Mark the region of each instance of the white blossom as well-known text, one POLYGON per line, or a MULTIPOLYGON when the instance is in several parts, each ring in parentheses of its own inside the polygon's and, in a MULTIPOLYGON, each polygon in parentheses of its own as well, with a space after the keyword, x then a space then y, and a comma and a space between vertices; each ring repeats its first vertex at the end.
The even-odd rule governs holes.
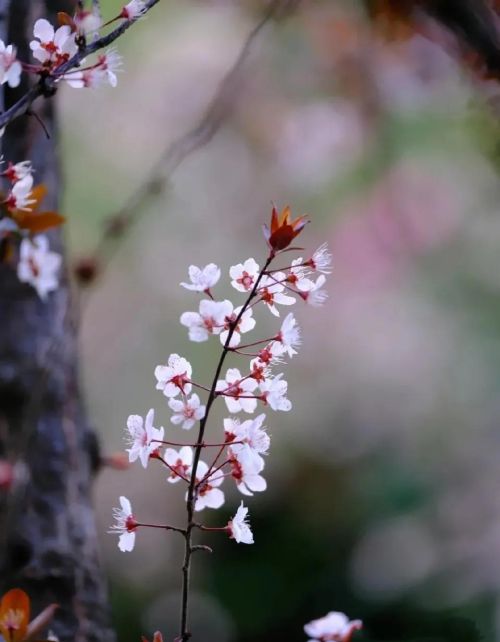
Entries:
POLYGON ((121 508, 113 508, 113 516, 116 521, 115 525, 112 525, 108 533, 119 535, 119 541, 118 546, 121 551, 125 552, 129 552, 133 550, 135 542, 135 531, 137 527, 137 523, 133 516, 130 500, 121 495, 119 499, 121 508))
MULTIPOLYGON (((2 174, 7 178, 14 184, 28 176, 31 176, 33 172, 32 164, 30 160, 26 160, 14 164, 10 162, 7 168, 2 174)), ((27 181, 24 185, 24 191, 29 190, 28 195, 31 190, 32 182, 27 181)))
POLYGON ((4 42, 0 39, 0 84, 6 83, 11 87, 17 87, 20 83, 20 79, 22 71, 21 63, 16 59, 16 48, 11 44, 6 46, 4 42))
POLYGON ((146 12, 147 8, 146 3, 142 0, 132 0, 124 6, 121 11, 120 17, 124 18, 128 20, 133 20, 142 15, 146 12))
POLYGON ((323 243, 313 254, 312 258, 308 262, 313 269, 324 274, 331 274, 332 256, 330 252, 326 243, 323 243))
POLYGON ((261 492, 267 489, 267 485, 266 481, 260 474, 264 467, 264 460, 260 457, 258 458, 252 457, 250 453, 245 449, 235 452, 231 446, 228 450, 231 468, 231 474, 235 481, 238 489, 243 494, 249 496, 253 495, 253 492, 261 492))
POLYGON ((127 420, 128 440, 131 446, 127 451, 129 454, 129 461, 132 463, 138 459, 140 460, 143 467, 147 467, 150 455, 161 446, 160 442, 164 439, 164 427, 158 429, 153 426, 154 418, 154 409, 150 409, 147 414, 145 419, 138 415, 130 415, 127 420))
POLYGON ((292 406, 291 402, 286 398, 287 389, 288 385, 286 381, 281 379, 283 375, 282 373, 272 378, 267 378, 259 384, 260 389, 264 402, 274 410, 279 411, 289 411, 292 406))
POLYGON ((310 642, 350 642, 353 631, 362 629, 362 622, 359 620, 350 621, 344 613, 331 611, 324 617, 312 621, 304 626, 305 633, 311 637, 310 642))
POLYGON ((308 304, 314 307, 318 307, 324 304, 328 297, 328 295, 322 288, 325 282, 326 278, 324 274, 320 274, 317 279, 313 284, 312 288, 305 292, 301 292, 300 295, 304 300, 308 304))
POLYGON ((303 257, 298 257, 292 261, 287 278, 287 282, 296 287, 300 291, 306 291, 314 287, 314 283, 309 277, 311 273, 310 269, 304 262, 303 257))
POLYGON ((195 423, 203 418, 205 414, 205 406, 201 405, 199 397, 195 392, 189 399, 187 398, 183 400, 173 398, 169 399, 168 404, 175 414, 172 415, 171 422, 176 425, 182 424, 183 429, 188 430, 192 428, 195 423))
POLYGON ((285 318, 283 322, 277 339, 273 344, 272 351, 275 355, 279 355, 287 353, 290 358, 297 354, 296 347, 300 346, 301 342, 300 329, 297 324, 296 320, 293 313, 289 313, 285 318))
MULTIPOLYGON (((222 471, 219 470, 211 474, 198 489, 195 505, 195 510, 198 511, 208 508, 218 509, 222 506, 225 500, 223 491, 218 488, 223 482, 224 478, 222 471)), ((199 461, 197 468, 196 480, 198 484, 209 471, 208 465, 204 461, 199 461)))
POLYGON ((252 394, 258 385, 256 381, 249 377, 244 378, 238 369, 234 368, 227 369, 226 378, 217 382, 216 391, 224 393, 224 398, 229 412, 236 413, 242 410, 249 413, 254 412, 257 405, 257 400, 252 394))
POLYGON ((169 356, 168 365, 158 365, 155 369, 154 373, 157 380, 156 390, 162 390, 164 395, 169 398, 177 396, 181 391, 185 394, 190 394, 192 387, 190 381, 192 373, 192 369, 191 364, 184 358, 174 353, 169 356))
POLYGON ((77 53, 78 49, 75 40, 75 36, 68 25, 64 25, 60 27, 55 32, 53 27, 47 20, 42 18, 36 21, 34 27, 34 35, 35 39, 29 43, 34 57, 42 63, 58 66, 65 62, 77 53))
POLYGON ((164 458, 171 470, 167 481, 171 483, 175 483, 181 480, 181 478, 188 478, 190 474, 190 470, 193 462, 193 453, 192 448, 188 446, 184 446, 178 451, 171 448, 166 448, 164 455, 164 458))
MULTIPOLYGON (((251 331, 255 326, 256 323, 253 317, 253 312, 252 308, 248 308, 244 312, 233 331, 229 345, 231 348, 239 345, 241 341, 241 334, 251 331)), ((220 337, 221 344, 225 345, 230 330, 231 324, 235 321, 241 310, 242 306, 236 308, 230 313, 226 315, 225 329, 221 332, 220 337)))
POLYGON ((6 205, 11 211, 16 209, 29 211, 32 208, 30 207, 35 201, 29 197, 31 196, 33 185, 33 178, 30 174, 26 174, 19 180, 14 183, 6 200, 6 205))
POLYGON ((242 265, 241 263, 231 267, 229 272, 232 280, 231 285, 237 290, 241 292, 249 292, 254 286, 257 278, 260 272, 259 266, 253 258, 248 258, 242 265))
POLYGON ((254 543, 253 534, 247 521, 248 517, 248 508, 245 507, 242 501, 235 515, 228 523, 227 527, 231 536, 237 543, 252 544, 254 543))
POLYGON ((254 461, 257 468, 263 464, 261 454, 267 454, 270 444, 270 439, 268 433, 261 427, 265 419, 265 414, 261 414, 254 419, 247 420, 240 423, 237 419, 230 418, 224 419, 224 428, 227 442, 240 442, 238 443, 231 443, 231 450, 235 455, 245 451, 249 459, 254 461))
POLYGON ((76 26, 79 34, 82 35, 92 34, 100 29, 102 21, 98 11, 92 7, 92 10, 84 10, 80 11, 75 15, 74 20, 76 26))
POLYGON ((20 281, 28 283, 34 287, 42 300, 46 299, 48 293, 58 288, 58 284, 57 271, 59 270, 62 260, 61 255, 49 251, 47 237, 38 234, 33 240, 23 239, 20 246, 20 257, 17 268, 17 274, 20 281))
MULTIPOLYGON (((72 70, 61 76, 61 79, 65 80, 72 88, 80 89, 81 88, 94 88, 102 86, 104 84, 108 84, 113 87, 117 87, 117 79, 116 72, 120 69, 122 62, 122 57, 114 50, 112 49, 104 54, 98 56, 98 61, 95 66, 81 70, 72 70)), ((84 59, 81 64, 86 64, 84 59)))
POLYGON ((287 305, 291 305, 295 303, 295 298, 284 294, 285 287, 283 284, 286 280, 286 275, 282 272, 277 272, 272 275, 265 275, 262 279, 258 291, 262 301, 266 304, 268 308, 274 316, 279 316, 279 312, 275 304, 287 305))
POLYGON ((221 273, 220 269, 215 264, 211 263, 200 269, 199 267, 192 265, 189 268, 188 272, 191 283, 187 283, 181 282, 180 285, 189 290, 201 292, 208 292, 219 280, 221 273))
POLYGON ((185 312, 181 315, 180 320, 181 324, 188 328, 190 340, 196 342, 206 341, 211 334, 218 335, 223 331, 226 323, 226 316, 231 316, 233 309, 233 305, 229 300, 219 301, 215 301, 204 299, 199 303, 199 312, 185 312))

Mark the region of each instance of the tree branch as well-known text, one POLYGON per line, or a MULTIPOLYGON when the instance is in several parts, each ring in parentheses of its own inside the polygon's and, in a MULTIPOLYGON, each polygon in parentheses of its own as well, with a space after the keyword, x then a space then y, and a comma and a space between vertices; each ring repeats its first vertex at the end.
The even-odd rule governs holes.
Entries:
MULTIPOLYGON (((35 100, 40 96, 49 97, 53 96, 57 89, 57 85, 60 80, 60 76, 75 68, 79 67, 83 59, 89 55, 107 47, 117 40, 126 31, 141 18, 134 20, 125 20, 117 27, 108 34, 88 44, 82 48, 69 60, 57 68, 57 75, 53 75, 41 76, 37 83, 32 87, 14 104, 0 115, 0 128, 5 127, 15 119, 24 114, 28 111, 35 100)), ((160 1, 158 0, 148 0, 145 4, 146 8, 145 13, 160 1)))

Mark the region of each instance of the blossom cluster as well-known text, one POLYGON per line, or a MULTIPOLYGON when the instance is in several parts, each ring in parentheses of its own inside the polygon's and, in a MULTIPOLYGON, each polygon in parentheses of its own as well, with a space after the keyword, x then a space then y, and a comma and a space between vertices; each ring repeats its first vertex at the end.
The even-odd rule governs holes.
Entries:
POLYGON ((95 4, 90 11, 80 7, 73 17, 62 12, 58 14, 60 25, 57 29, 45 18, 40 18, 33 25, 33 39, 30 43, 30 48, 36 63, 28 63, 18 59, 16 47, 12 44, 7 45, 0 39, 0 84, 7 83, 11 88, 20 85, 22 72, 34 74, 44 77, 51 77, 55 82, 66 81, 72 88, 97 87, 105 83, 115 87, 117 83, 117 72, 121 66, 121 56, 113 49, 98 55, 95 61, 89 62, 85 59, 78 60, 74 57, 83 50, 88 39, 95 40, 99 37, 101 30, 117 21, 136 21, 147 11, 147 4, 142 0, 131 0, 121 10, 119 14, 104 24, 95 4), (66 69, 68 62, 74 59, 73 68, 66 69))
POLYGON ((40 298, 45 299, 50 292, 58 287, 58 273, 62 260, 60 254, 50 251, 48 238, 40 233, 62 223, 65 219, 55 212, 40 212, 38 208, 46 190, 42 185, 34 186, 32 164, 28 160, 15 163, 9 162, 0 175, 6 183, 6 189, 0 195, 0 243, 4 248, 3 255, 8 259, 18 251, 17 274, 21 282, 27 283, 35 288, 40 298), (19 248, 14 242, 20 238, 19 248))
MULTIPOLYGON (((229 268, 230 284, 243 301, 235 303, 225 298, 216 298, 214 289, 221 277, 221 268, 211 263, 202 268, 191 265, 188 272, 189 279, 180 286, 202 296, 196 308, 180 315, 180 323, 185 326, 190 340, 199 343, 216 338, 222 345, 222 355, 211 386, 205 386, 195 378, 191 362, 174 352, 154 369, 156 388, 164 396, 172 424, 188 432, 199 422, 198 437, 190 444, 180 444, 163 426, 155 427, 155 409, 150 409, 146 416, 130 415, 127 421, 126 435, 129 443, 128 454, 130 462, 139 460, 145 469, 151 460, 159 461, 167 470, 167 482, 186 486, 186 502, 193 501, 193 511, 221 508, 225 502, 224 481, 231 480, 242 495, 248 497, 266 490, 267 482, 263 474, 271 440, 266 429, 266 411, 286 412, 291 410, 292 404, 288 397, 288 384, 281 369, 286 359, 294 358, 301 343, 301 331, 293 313, 287 310, 299 300, 314 307, 322 304, 327 296, 323 288, 327 274, 331 272, 331 256, 325 243, 307 258, 298 257, 275 269, 270 264, 287 248, 306 222, 304 217, 291 221, 289 208, 280 215, 273 209, 270 229, 265 231, 269 249, 269 256, 262 266, 252 257, 229 268), (220 428, 220 436, 215 444, 204 441, 205 428, 212 403, 222 399, 228 412, 220 428), (286 311, 278 328, 267 338, 247 339, 247 335, 256 329, 256 314, 259 308, 278 318, 286 311), (223 370, 224 360, 229 354, 244 363, 223 370), (207 392, 205 403, 198 395, 207 392)), ((134 547, 136 531, 141 524, 134 516, 129 500, 121 496, 120 507, 114 510, 116 522, 110 531, 119 534, 119 549, 129 552, 134 547)), ((253 544, 253 535, 249 525, 247 508, 242 501, 234 517, 223 527, 200 529, 224 531, 237 542, 253 544)))

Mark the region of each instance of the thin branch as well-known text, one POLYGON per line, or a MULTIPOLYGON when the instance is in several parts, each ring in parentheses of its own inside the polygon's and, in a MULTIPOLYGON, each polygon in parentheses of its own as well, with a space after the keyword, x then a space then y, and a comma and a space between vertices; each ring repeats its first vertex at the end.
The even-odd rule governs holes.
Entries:
POLYGON ((274 0, 261 20, 255 25, 246 38, 233 64, 221 81, 203 115, 199 123, 168 145, 164 151, 148 172, 148 178, 129 197, 122 207, 106 217, 105 229, 93 255, 97 259, 101 258, 103 268, 105 256, 107 262, 111 261, 114 252, 109 245, 117 238, 144 212, 144 206, 147 201, 158 195, 177 169, 189 156, 209 143, 227 119, 241 93, 240 88, 243 81, 246 63, 251 53, 255 41, 265 26, 273 19, 280 20, 288 16, 300 0, 274 0))

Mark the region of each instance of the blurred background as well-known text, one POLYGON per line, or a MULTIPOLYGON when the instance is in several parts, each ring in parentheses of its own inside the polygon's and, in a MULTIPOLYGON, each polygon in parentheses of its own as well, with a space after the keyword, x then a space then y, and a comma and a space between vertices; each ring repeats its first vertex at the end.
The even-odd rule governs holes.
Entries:
MULTIPOLYGON (((154 367, 176 351, 192 361, 197 380, 209 382, 219 350, 218 340, 196 346, 178 322, 182 311, 197 309, 197 296, 179 287, 191 263, 202 266, 214 260, 224 271, 215 296, 239 301, 227 278, 229 266, 251 257, 261 261, 266 251, 260 225, 268 220, 271 201, 313 218, 300 240, 311 251, 326 240, 335 258, 327 305, 317 311, 297 303, 294 312, 303 330, 303 347, 285 370, 293 412, 267 414, 272 444, 265 471, 269 489, 247 500, 256 543, 244 548, 215 533, 199 539, 215 552, 194 557, 192 621, 195 639, 205 642, 301 642, 304 623, 337 609, 364 621, 365 629, 353 639, 425 642, 500 641, 500 265, 498 83, 479 74, 448 30, 430 19, 421 28, 382 11, 375 22, 361 1, 319 1, 299 3, 286 19, 268 23, 253 42, 228 114, 210 142, 188 156, 156 195, 135 206, 135 223, 114 247, 95 283, 80 296, 83 381, 90 415, 107 453, 123 449, 126 418, 156 408, 156 425, 164 425, 173 439, 192 437, 172 426, 165 398, 155 388, 154 367)), ((91 257, 107 220, 151 174, 151 169, 170 143, 199 122, 264 9, 261 2, 163 1, 118 42, 124 63, 117 88, 81 91, 65 88, 60 101, 66 191, 62 211, 69 216, 70 258, 91 257)), ((119 495, 129 496, 139 520, 184 522, 182 489, 166 484, 164 470, 136 465, 124 472, 106 469, 98 477, 95 496, 119 639, 133 641, 160 628, 169 640, 177 634, 182 540, 174 535, 140 531, 133 554, 119 553, 116 538, 106 533, 119 495)), ((203 513, 204 523, 224 524, 241 500, 228 482, 223 510, 203 513)), ((119 10, 120 1, 104 0, 102 10, 108 19, 119 10)), ((221 436, 222 406, 212 420, 211 437, 221 436)), ((261 329, 273 319, 261 312, 261 329)))

